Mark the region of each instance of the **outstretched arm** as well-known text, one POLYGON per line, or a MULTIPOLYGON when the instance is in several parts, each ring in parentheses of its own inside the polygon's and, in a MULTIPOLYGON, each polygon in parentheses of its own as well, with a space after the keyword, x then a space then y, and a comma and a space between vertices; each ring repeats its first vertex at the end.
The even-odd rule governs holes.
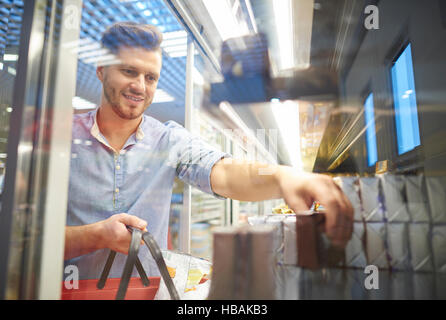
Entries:
POLYGON ((350 202, 332 178, 325 175, 299 172, 291 167, 283 166, 274 166, 240 160, 228 159, 222 159, 214 165, 211 174, 211 185, 214 192, 225 197, 243 201, 259 201, 272 199, 283 198, 291 209, 295 212, 309 210, 314 201, 321 203, 326 208, 326 217, 325 232, 335 246, 344 247, 351 237, 353 226, 353 209, 350 202))

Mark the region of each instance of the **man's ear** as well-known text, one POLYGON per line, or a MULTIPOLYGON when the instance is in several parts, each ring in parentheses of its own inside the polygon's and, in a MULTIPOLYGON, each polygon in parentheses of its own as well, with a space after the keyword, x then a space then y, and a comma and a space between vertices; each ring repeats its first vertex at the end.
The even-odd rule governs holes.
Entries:
POLYGON ((104 68, 103 66, 99 66, 98 68, 97 66, 96 73, 98 78, 102 83, 103 81, 103 76, 104 68))

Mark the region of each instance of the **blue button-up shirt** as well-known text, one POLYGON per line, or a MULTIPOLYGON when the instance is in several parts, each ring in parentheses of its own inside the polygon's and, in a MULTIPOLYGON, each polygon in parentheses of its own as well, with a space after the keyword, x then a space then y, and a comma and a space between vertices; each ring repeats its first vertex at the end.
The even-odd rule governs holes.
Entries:
MULTIPOLYGON (((171 196, 175 177, 207 193, 220 197, 212 192, 210 181, 210 174, 214 164, 228 155, 213 148, 178 124, 172 121, 162 123, 145 114, 137 130, 127 141, 121 151, 114 150, 100 132, 96 120, 97 110, 74 116, 72 142, 67 221, 67 226, 76 226, 89 224, 104 220, 115 214, 126 213, 137 216, 148 222, 147 229, 155 238, 161 248, 166 248, 171 196)), ((91 253, 65 261, 65 265, 77 265, 80 279, 88 279, 99 278, 109 252, 109 249, 102 249, 91 253)), ((146 246, 141 246, 139 257, 148 275, 159 275, 157 268, 146 246)), ((118 253, 108 277, 121 278, 126 256, 118 253)), ((138 274, 134 270, 133 277, 138 274)))

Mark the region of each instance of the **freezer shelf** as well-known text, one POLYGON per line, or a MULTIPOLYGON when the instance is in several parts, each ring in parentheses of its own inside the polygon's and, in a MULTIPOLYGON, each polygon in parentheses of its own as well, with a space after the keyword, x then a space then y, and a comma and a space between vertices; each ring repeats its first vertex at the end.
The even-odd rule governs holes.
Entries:
POLYGON ((362 268, 354 269, 323 269, 315 271, 311 271, 293 266, 277 265, 276 270, 276 295, 277 299, 286 300, 321 300, 325 299, 336 300, 387 300, 446 299, 446 274, 422 272, 391 272, 387 270, 379 270, 378 276, 379 282, 378 289, 366 289, 365 282, 367 275, 362 268))

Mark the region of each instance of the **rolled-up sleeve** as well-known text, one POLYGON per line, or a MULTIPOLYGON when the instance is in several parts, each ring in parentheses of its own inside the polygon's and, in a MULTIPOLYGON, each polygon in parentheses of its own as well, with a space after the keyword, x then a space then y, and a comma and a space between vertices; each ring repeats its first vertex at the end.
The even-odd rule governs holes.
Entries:
POLYGON ((221 159, 231 157, 228 153, 222 152, 211 146, 205 142, 199 137, 190 133, 178 124, 171 121, 165 124, 171 128, 171 140, 173 147, 171 150, 172 161, 176 166, 176 173, 177 177, 186 183, 204 192, 212 195, 220 199, 226 199, 212 191, 210 178, 213 166, 221 159))

